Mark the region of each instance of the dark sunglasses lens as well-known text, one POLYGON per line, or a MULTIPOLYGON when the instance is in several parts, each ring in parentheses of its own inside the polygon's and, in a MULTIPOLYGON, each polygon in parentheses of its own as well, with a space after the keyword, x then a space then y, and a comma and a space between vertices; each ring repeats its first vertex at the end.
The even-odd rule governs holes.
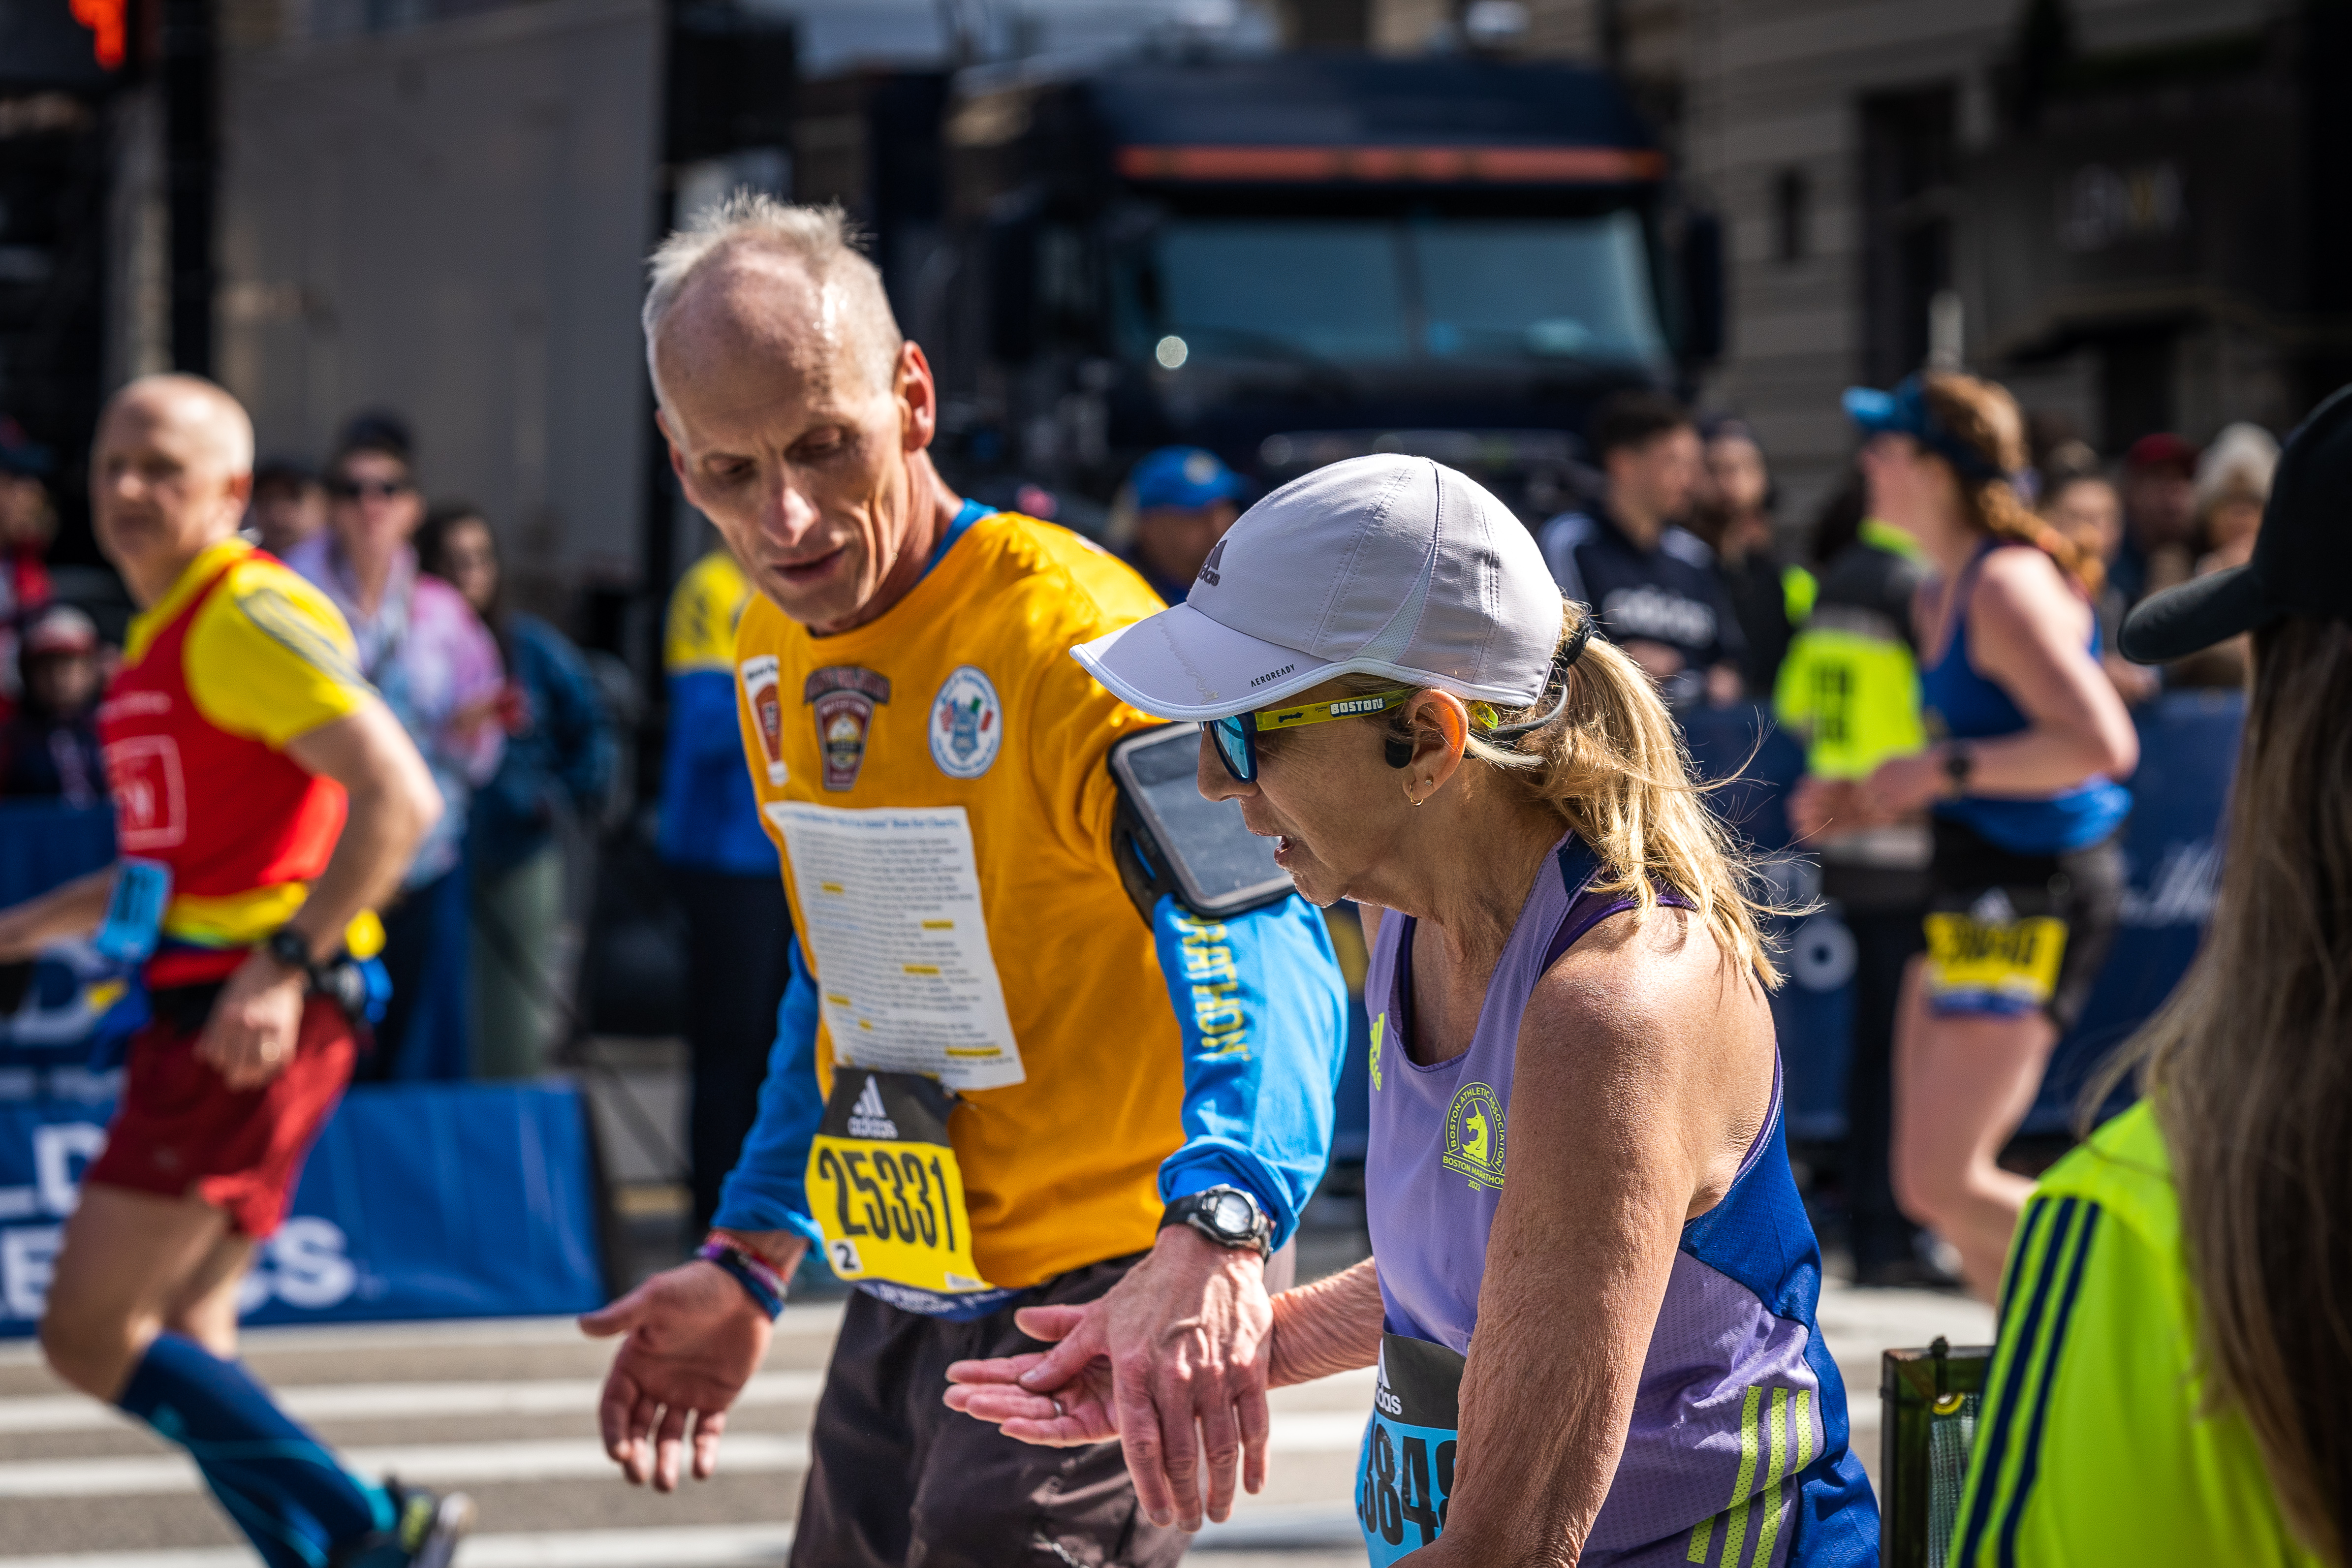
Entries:
POLYGON ((1255 773, 1255 759, 1242 719, 1236 716, 1211 721, 1209 728, 1221 760, 1233 777, 1241 782, 1250 782, 1255 773))
POLYGON ((325 486, 329 495, 335 499, 349 500, 364 497, 389 499, 406 493, 411 487, 407 481, 378 480, 366 481, 337 480, 325 486))

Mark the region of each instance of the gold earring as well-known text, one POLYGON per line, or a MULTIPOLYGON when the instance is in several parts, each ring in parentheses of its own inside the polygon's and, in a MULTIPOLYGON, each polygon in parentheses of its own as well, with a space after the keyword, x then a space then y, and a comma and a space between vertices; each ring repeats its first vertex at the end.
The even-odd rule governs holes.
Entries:
POLYGON ((1409 783, 1403 786, 1408 800, 1412 805, 1417 808, 1423 805, 1426 797, 1416 798, 1412 795, 1409 783))

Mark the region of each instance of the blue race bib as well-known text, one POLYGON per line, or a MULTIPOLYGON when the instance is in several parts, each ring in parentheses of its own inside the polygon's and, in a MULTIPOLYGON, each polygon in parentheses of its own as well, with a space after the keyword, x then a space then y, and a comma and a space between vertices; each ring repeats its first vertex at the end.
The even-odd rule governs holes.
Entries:
POLYGON ((1373 1410, 1360 1454, 1356 1501, 1371 1564, 1383 1568, 1433 1541, 1443 1532, 1454 1475, 1460 1383, 1465 1358, 1440 1344, 1396 1334, 1383 1334, 1373 1410))

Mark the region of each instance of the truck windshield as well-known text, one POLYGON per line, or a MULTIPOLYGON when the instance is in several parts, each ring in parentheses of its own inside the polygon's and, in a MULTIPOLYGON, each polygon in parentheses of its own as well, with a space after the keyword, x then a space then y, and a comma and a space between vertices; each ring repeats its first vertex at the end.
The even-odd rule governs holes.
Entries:
POLYGON ((1465 362, 1559 359, 1652 364, 1665 358, 1638 215, 1624 210, 1591 216, 1554 218, 1293 219, 1179 217, 1165 222, 1132 279, 1131 349, 1139 357, 1172 337, 1181 341, 1183 356, 1367 363, 1423 359, 1465 362))

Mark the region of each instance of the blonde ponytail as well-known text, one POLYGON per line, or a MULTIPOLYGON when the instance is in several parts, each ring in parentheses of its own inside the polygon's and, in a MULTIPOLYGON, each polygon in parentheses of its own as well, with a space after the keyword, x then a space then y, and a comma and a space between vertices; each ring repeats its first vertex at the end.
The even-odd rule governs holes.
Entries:
MULTIPOLYGON (((1634 897, 1644 916, 1658 906, 1661 887, 1682 893, 1724 951, 1771 989, 1782 980, 1759 924, 1774 908, 1759 896, 1766 882, 1750 853, 1738 845, 1706 805, 1680 731, 1647 674, 1623 651, 1594 637, 1570 668, 1568 706, 1559 721, 1500 746, 1473 731, 1465 754, 1509 774, 1530 795, 1554 811, 1601 859, 1604 868, 1593 889, 1634 897)), ((1591 615, 1582 605, 1565 601, 1563 645, 1591 615)), ((1534 707, 1503 717, 1507 722, 1538 718, 1556 699, 1548 690, 1534 707)), ((1384 689, 1393 682, 1351 677, 1349 684, 1384 689)), ((1406 734, 1400 710, 1391 716, 1393 733, 1406 734)))

